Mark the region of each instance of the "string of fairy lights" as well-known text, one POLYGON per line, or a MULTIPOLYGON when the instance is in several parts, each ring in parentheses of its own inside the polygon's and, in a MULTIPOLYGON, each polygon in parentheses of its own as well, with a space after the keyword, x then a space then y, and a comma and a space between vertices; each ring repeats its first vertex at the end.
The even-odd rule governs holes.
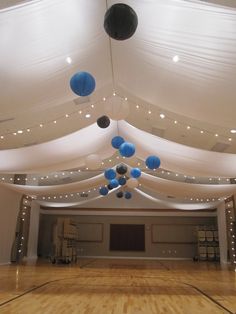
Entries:
MULTIPOLYGON (((150 173, 143 159, 138 158, 130 164, 129 160, 126 158, 115 154, 107 159, 102 161, 100 169, 96 170, 90 170, 88 167, 84 166, 77 169, 70 170, 66 170, 44 174, 24 174, 18 177, 18 174, 0 174, 0 182, 5 183, 11 183, 27 185, 35 185, 36 183, 40 185, 45 185, 53 181, 53 185, 62 184, 59 180, 69 176, 72 183, 76 181, 81 180, 81 176, 84 175, 93 173, 95 175, 102 173, 107 167, 112 167, 116 165, 118 161, 121 162, 123 161, 129 165, 133 167, 139 167, 142 171, 146 173, 150 173)), ((191 176, 186 174, 174 172, 160 167, 160 168, 151 171, 151 175, 161 178, 165 179, 179 182, 183 182, 191 184, 208 184, 215 185, 236 184, 236 178, 222 177, 209 177, 191 176)))
MULTIPOLYGON (((90 103, 79 110, 75 110, 66 114, 59 116, 52 120, 48 120, 41 123, 10 132, 5 133, 0 135, 0 139, 2 140, 9 136, 21 135, 24 133, 28 133, 37 128, 44 128, 54 124, 54 125, 60 122, 60 120, 68 119, 73 116, 78 116, 82 118, 90 118, 92 114, 92 110, 102 103, 108 101, 112 97, 120 97, 121 100, 126 101, 135 108, 137 112, 143 115, 157 115, 161 120, 165 119, 171 122, 175 125, 179 124, 183 126, 188 130, 193 129, 198 131, 202 134, 207 134, 217 137, 227 138, 225 136, 211 132, 205 129, 201 129, 192 125, 181 122, 172 118, 166 114, 159 108, 156 106, 138 103, 133 101, 114 92, 113 94, 98 100, 98 101, 90 103)), ((197 184, 207 183, 208 184, 227 184, 236 182, 236 178, 216 177, 212 177, 204 178, 186 175, 181 173, 177 173, 161 168, 154 171, 156 172, 151 174, 163 178, 167 178, 176 181, 185 182, 197 184)), ((0 182, 13 183, 19 184, 22 179, 24 184, 34 181, 36 183, 40 182, 40 186, 44 182, 53 178, 59 178, 69 174, 74 176, 74 180, 76 181, 78 173, 90 171, 86 166, 79 169, 71 171, 69 170, 56 173, 50 173, 46 175, 36 175, 26 176, 23 178, 14 178, 14 175, 0 175, 0 182)), ((189 198, 187 200, 201 202, 205 201, 207 202, 219 200, 223 200, 225 198, 189 198)), ((114 158, 110 158, 102 162, 103 165, 114 163, 114 159, 118 159, 123 157, 117 156, 114 158)), ((59 198, 63 198, 74 197, 73 193, 71 194, 60 195, 59 198)), ((138 167, 142 166, 143 161, 140 160, 136 162, 138 167)), ((92 191, 88 190, 78 194, 80 195, 88 194, 92 191)), ((142 171, 148 172, 144 165, 142 171)), ((232 141, 232 137, 227 137, 228 141, 232 141)), ((56 199, 56 194, 52 198, 56 199)), ((53 196, 49 196, 49 199, 53 196)))
MULTIPOLYGON (((5 183, 27 184, 29 185, 39 183, 40 185, 45 184, 51 180, 55 181, 52 185, 62 184, 59 180, 69 176, 72 182, 76 181, 81 179, 81 175, 85 173, 91 174, 89 173, 99 174, 103 172, 105 168, 115 166, 118 160, 124 161, 125 157, 113 156, 108 159, 103 161, 101 165, 101 169, 96 170, 92 171, 87 167, 79 168, 75 170, 67 170, 55 172, 44 174, 40 174, 36 175, 30 174, 19 177, 13 174, 4 174, 0 175, 0 182, 5 183)), ((151 172, 152 175, 157 177, 179 182, 183 182, 191 184, 204 184, 219 185, 232 184, 236 183, 236 178, 220 177, 208 177, 190 176, 185 174, 179 173, 174 172, 163 168, 159 168, 151 172)), ((137 159, 136 164, 132 163, 132 167, 138 166, 144 173, 150 173, 150 172, 142 159, 137 159)))
POLYGON ((235 273, 236 271, 236 244, 235 240, 236 238, 236 230, 234 226, 235 224, 235 217, 234 219, 235 211, 234 203, 230 198, 226 200, 225 204, 227 217, 228 217, 228 221, 227 225, 228 229, 229 245, 229 249, 231 250, 232 262, 234 264, 235 268, 235 273))
MULTIPOLYGON (((39 196, 38 195, 37 200, 49 201, 51 202, 60 200, 64 200, 68 201, 72 199, 72 198, 78 200, 78 197, 82 199, 86 199, 89 200, 94 198, 92 197, 97 196, 97 195, 96 191, 99 190, 100 186, 99 186, 92 189, 80 192, 68 193, 61 194, 45 195, 39 196)), ((193 197, 173 198, 176 200, 174 201, 179 200, 187 202, 196 203, 202 203, 215 202, 222 201, 226 200, 228 196, 226 197, 222 197, 202 198, 198 197, 192 198, 193 197)), ((164 197, 165 195, 166 194, 162 194, 164 197)), ((162 195, 160 194, 162 193, 158 193, 158 194, 162 195)))
POLYGON ((78 116, 82 119, 88 119, 92 117, 93 109, 98 106, 99 110, 102 108, 101 103, 108 101, 113 97, 118 97, 122 100, 128 101, 129 104, 133 106, 137 113, 143 116, 145 115, 152 116, 156 119, 157 118, 170 122, 174 125, 183 127, 189 131, 193 130, 203 135, 208 135, 221 138, 230 142, 234 141, 233 140, 232 136, 227 136, 218 132, 216 133, 210 131, 205 128, 200 128, 192 123, 188 123, 178 120, 178 118, 173 118, 162 109, 156 105, 148 104, 144 104, 140 102, 136 102, 131 99, 118 94, 114 91, 113 94, 102 98, 96 101, 93 101, 87 105, 81 104, 83 108, 78 110, 74 110, 59 116, 57 116, 53 119, 42 121, 41 123, 32 125, 26 126, 20 129, 0 133, 0 140, 6 139, 10 136, 14 136, 23 135, 28 133, 33 132, 33 130, 54 126, 60 123, 60 121, 68 119, 72 117, 78 116))

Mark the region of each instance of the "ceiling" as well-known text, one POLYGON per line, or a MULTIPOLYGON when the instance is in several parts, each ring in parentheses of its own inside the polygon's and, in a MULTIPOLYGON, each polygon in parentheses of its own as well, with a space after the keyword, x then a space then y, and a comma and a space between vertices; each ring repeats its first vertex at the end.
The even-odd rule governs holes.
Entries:
MULTIPOLYGON (((9 1, 5 0, 0 3, 0 57, 2 61, 0 67, 0 152, 8 154, 9 151, 46 144, 49 150, 53 141, 72 135, 96 122, 97 118, 104 113, 104 106, 113 102, 115 98, 128 99, 129 111, 126 121, 133 126, 172 143, 184 144, 186 149, 195 148, 205 151, 228 153, 233 159, 236 152, 236 134, 231 134, 230 130, 236 127, 235 119, 236 113, 236 87, 235 83, 236 65, 235 61, 236 49, 236 20, 235 1, 205 1, 163 0, 123 1, 134 9, 138 16, 138 27, 133 37, 125 41, 116 41, 108 37, 103 28, 105 9, 118 1, 88 0, 9 1), (93 94, 85 98, 76 96, 70 89, 69 82, 72 75, 81 70, 89 71, 96 79, 96 88, 93 94), (178 62, 173 61, 174 56, 180 57, 178 62), (90 118, 84 117, 89 113, 90 118)), ((163 161, 165 171, 175 172, 179 171, 182 175, 235 177, 235 172, 225 171, 219 162, 219 168, 208 173, 199 168, 196 172, 192 173, 190 168, 183 167, 178 169, 176 160, 171 163, 171 155, 167 162, 163 161)), ((53 158, 47 172, 68 170, 83 166, 83 162, 52 166, 53 158)), ((16 165, 13 169, 8 168, 9 173, 25 171, 16 165)), ((40 171, 45 171, 39 164, 34 169, 41 176, 40 171)), ((115 152, 107 152, 103 159, 109 158, 115 152)), ((60 163, 65 161, 61 155, 60 163)))

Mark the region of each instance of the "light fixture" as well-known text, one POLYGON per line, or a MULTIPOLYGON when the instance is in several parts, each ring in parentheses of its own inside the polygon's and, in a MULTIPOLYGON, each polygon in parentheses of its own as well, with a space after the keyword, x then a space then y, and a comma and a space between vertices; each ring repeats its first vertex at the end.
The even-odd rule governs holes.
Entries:
POLYGON ((107 98, 103 97, 103 101, 106 101, 106 99, 107 98))
POLYGON ((149 109, 148 114, 151 114, 151 110, 150 111, 149 109))
POLYGON ((43 124, 38 125, 42 128, 43 126, 43 124))
POLYGON ((90 115, 89 113, 85 115, 86 118, 90 118, 91 117, 91 113, 90 115))
POLYGON ((229 141, 232 141, 232 138, 228 138, 229 141))
POLYGON ((70 64, 72 63, 72 61, 71 57, 67 57, 66 60, 67 63, 70 64))
POLYGON ((215 134, 215 137, 218 137, 218 134, 215 134))
POLYGON ((173 122, 176 124, 179 122, 176 120, 173 122))
POLYGON ((127 97, 124 98, 126 102, 128 99, 127 97))
POLYGON ((236 133, 236 129, 232 129, 229 131, 233 134, 235 134, 236 133))
POLYGON ((136 108, 139 109, 139 105, 136 105, 136 108))
POLYGON ((190 126, 187 126, 187 129, 190 129, 190 126))
POLYGON ((67 118, 70 116, 67 114, 64 116, 67 118))
POLYGON ((55 124, 58 122, 55 120, 52 122, 55 124))
POLYGON ((179 61, 179 57, 180 56, 176 55, 172 58, 173 62, 177 63, 179 61))
POLYGON ((18 134, 22 134, 23 132, 23 130, 18 130, 17 132, 18 134))
POLYGON ((166 118, 165 117, 165 116, 162 112, 160 115, 161 120, 162 119, 166 118))
POLYGON ((205 132, 202 130, 199 132, 202 134, 205 132))
POLYGON ((27 132, 30 132, 30 130, 31 129, 27 128, 27 132))

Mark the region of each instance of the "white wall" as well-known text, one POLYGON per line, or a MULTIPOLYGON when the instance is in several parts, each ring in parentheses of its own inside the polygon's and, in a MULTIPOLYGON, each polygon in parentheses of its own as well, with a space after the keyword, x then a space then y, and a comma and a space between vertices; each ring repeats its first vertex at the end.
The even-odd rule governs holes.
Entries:
POLYGON ((0 264, 2 264, 10 262, 11 249, 14 238, 15 233, 16 223, 18 213, 20 205, 20 200, 22 195, 5 188, 4 186, 0 186, 0 264))
POLYGON ((30 222, 29 233, 28 244, 27 259, 37 259, 37 254, 38 240, 39 222, 40 208, 39 204, 34 201, 32 201, 31 206, 30 222))

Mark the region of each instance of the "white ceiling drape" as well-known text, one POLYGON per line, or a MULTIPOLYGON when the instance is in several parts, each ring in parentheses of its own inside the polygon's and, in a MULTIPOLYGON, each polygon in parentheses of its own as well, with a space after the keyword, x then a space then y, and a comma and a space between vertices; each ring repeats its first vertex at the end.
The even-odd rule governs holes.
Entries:
POLYGON ((211 176, 236 177, 236 155, 232 154, 213 152, 190 147, 163 139, 141 130, 123 121, 111 121, 109 128, 103 129, 99 128, 96 123, 89 126, 76 132, 58 139, 44 143, 27 147, 0 151, 0 172, 7 172, 28 173, 69 169, 85 165, 85 157, 93 153, 98 153, 103 160, 113 155, 116 150, 112 148, 111 143, 112 138, 118 134, 124 137, 125 140, 136 145, 136 156, 144 160, 150 155, 156 155, 160 157, 162 167, 171 171, 188 175, 203 176, 211 176))
POLYGON ((111 140, 117 133, 117 124, 115 121, 111 121, 109 128, 105 129, 101 129, 95 124, 63 137, 55 140, 40 144, 22 148, 5 150, 0 151, 0 171, 2 172, 31 173, 69 169, 77 167, 84 166, 85 163, 84 158, 90 154, 97 153, 104 159, 109 157, 115 152, 111 145, 111 140))

